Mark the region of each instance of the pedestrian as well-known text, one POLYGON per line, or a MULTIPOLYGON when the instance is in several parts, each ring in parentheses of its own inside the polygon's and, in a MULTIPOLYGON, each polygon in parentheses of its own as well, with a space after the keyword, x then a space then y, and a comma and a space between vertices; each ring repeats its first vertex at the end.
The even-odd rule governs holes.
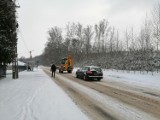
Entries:
POLYGON ((52 78, 53 76, 53 72, 54 74, 54 79, 55 77, 56 67, 53 63, 51 66, 52 78))
POLYGON ((29 64, 28 67, 28 71, 31 71, 31 68, 29 64))

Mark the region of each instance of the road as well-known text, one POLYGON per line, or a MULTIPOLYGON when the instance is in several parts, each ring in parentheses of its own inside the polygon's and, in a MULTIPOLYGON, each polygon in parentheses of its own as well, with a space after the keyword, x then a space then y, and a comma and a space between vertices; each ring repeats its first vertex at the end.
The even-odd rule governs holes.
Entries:
MULTIPOLYGON (((126 86, 122 84, 115 84, 111 82, 102 81, 98 82, 94 81, 86 81, 76 78, 74 74, 70 74, 66 73, 60 74, 57 71, 55 80, 54 78, 53 80, 64 90, 81 109, 83 112, 93 120, 159 120, 160 118, 160 98, 157 94, 147 90, 148 91, 142 91, 139 87, 139 89, 134 87, 126 86)), ((49 70, 49 68, 45 67, 42 69, 50 76, 51 74, 49 70)))

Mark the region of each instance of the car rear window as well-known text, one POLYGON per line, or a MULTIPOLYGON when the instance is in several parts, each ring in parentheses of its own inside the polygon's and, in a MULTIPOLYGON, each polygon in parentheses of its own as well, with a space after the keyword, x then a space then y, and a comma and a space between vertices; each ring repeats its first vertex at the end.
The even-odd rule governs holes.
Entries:
POLYGON ((83 67, 82 70, 87 70, 85 71, 89 70, 89 67, 83 67))
POLYGON ((102 72, 102 69, 97 67, 91 67, 90 71, 91 70, 94 70, 100 72, 102 72))

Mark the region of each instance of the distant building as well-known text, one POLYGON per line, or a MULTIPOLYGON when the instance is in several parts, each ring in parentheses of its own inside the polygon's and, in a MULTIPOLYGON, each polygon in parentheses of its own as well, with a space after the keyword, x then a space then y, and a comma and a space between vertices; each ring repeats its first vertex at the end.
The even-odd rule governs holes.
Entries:
MULTIPOLYGON (((18 61, 18 70, 21 71, 27 70, 27 64, 20 61, 18 61)), ((7 70, 12 70, 12 63, 8 65, 7 70)))

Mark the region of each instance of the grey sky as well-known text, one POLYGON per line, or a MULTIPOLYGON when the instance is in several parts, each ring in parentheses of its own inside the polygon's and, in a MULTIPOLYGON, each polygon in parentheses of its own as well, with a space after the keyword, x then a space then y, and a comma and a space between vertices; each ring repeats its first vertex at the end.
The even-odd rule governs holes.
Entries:
POLYGON ((122 31, 129 27, 133 26, 135 29, 139 29, 139 28, 145 17, 147 12, 149 13, 152 9, 155 4, 156 6, 156 3, 160 2, 160 0, 18 0, 19 3, 21 7, 18 10, 18 19, 20 28, 18 44, 18 53, 20 58, 22 56, 29 57, 29 53, 28 50, 35 50, 32 52, 33 56, 34 56, 38 55, 42 53, 44 48, 47 41, 47 31, 52 27, 56 26, 64 28, 67 23, 70 22, 79 22, 84 25, 93 25, 101 20, 105 18, 106 19, 110 22, 110 25, 114 25, 118 30, 122 31))

